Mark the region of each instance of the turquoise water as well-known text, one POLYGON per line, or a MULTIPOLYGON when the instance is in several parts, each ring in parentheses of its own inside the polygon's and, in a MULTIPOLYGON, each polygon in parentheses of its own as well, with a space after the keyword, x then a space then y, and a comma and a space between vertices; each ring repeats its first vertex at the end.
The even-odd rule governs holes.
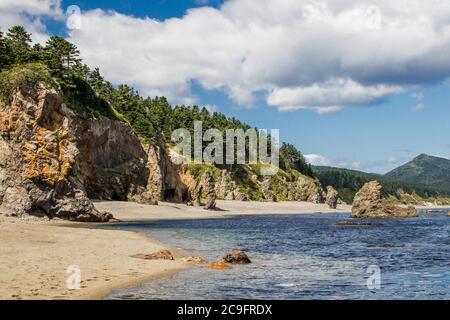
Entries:
POLYGON ((181 249, 185 255, 201 256, 211 261, 217 261, 228 251, 234 248, 244 249, 253 261, 251 265, 235 266, 229 270, 212 270, 201 268, 183 271, 165 278, 149 282, 135 288, 118 290, 109 295, 106 299, 450 299, 450 218, 445 213, 439 214, 421 214, 419 218, 399 219, 377 219, 384 227, 338 227, 335 223, 349 220, 347 213, 337 214, 247 216, 219 219, 168 221, 119 225, 119 229, 139 231, 170 245, 181 249), (369 266, 380 267, 380 286, 368 288, 367 282, 373 271, 368 270, 369 266))

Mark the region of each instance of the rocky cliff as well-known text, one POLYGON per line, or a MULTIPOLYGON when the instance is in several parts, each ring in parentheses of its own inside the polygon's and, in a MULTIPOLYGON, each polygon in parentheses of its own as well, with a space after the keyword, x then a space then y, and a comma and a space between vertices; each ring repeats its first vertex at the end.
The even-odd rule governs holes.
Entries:
POLYGON ((61 96, 55 91, 38 86, 22 85, 13 96, 12 103, 0 102, 0 214, 45 216, 81 221, 107 221, 111 215, 97 211, 90 199, 132 201, 154 205, 160 200, 199 205, 204 200, 207 209, 214 209, 216 199, 270 201, 308 201, 318 203, 324 201, 325 194, 318 181, 294 171, 288 172, 281 170, 274 176, 260 176, 257 168, 250 165, 234 166, 233 170, 210 165, 175 164, 173 158, 179 156, 169 149, 162 140, 153 145, 142 145, 140 140, 126 122, 104 117, 80 117, 65 105, 61 96))
POLYGON ((95 119, 83 119, 78 117, 66 107, 60 95, 53 91, 34 86, 22 85, 14 96, 10 104, 0 103, 0 213, 12 215, 43 215, 81 221, 105 221, 111 218, 109 214, 97 212, 89 198, 112 200, 130 200, 148 203, 153 201, 152 195, 147 189, 150 173, 147 156, 137 137, 126 123, 105 118, 95 119))

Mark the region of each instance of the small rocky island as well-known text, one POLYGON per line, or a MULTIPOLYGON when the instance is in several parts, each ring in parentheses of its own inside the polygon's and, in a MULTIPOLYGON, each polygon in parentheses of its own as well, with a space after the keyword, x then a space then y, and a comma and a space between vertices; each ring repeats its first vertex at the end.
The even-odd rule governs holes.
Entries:
POLYGON ((376 181, 372 181, 365 184, 358 192, 355 196, 353 203, 351 217, 354 218, 373 218, 396 217, 417 217, 417 212, 415 208, 411 206, 403 208, 388 201, 383 192, 381 184, 376 181))

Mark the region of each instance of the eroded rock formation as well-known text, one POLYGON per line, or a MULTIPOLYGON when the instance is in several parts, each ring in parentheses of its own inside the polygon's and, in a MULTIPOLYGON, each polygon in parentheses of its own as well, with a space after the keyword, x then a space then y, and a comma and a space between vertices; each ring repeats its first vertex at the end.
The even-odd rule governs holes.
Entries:
POLYGON ((382 187, 377 181, 372 181, 365 184, 358 192, 355 196, 353 203, 351 216, 354 218, 369 218, 392 217, 412 217, 417 216, 417 210, 413 207, 403 208, 397 205, 391 203, 383 196, 382 187))
POLYGON ((192 182, 188 184, 189 188, 189 201, 192 205, 197 206, 201 206, 201 200, 202 196, 206 198, 206 203, 203 209, 211 210, 216 208, 216 198, 217 198, 215 189, 214 180, 211 171, 207 170, 201 175, 200 179, 194 179, 192 176, 192 182))
POLYGON ((151 201, 152 196, 147 190, 149 171, 146 154, 137 138, 127 124, 105 118, 97 119, 83 119, 76 116, 64 105, 62 99, 56 92, 33 86, 23 85, 14 96, 11 104, 0 103, 0 213, 19 216, 28 214, 41 215, 79 221, 106 221, 112 218, 110 214, 98 212, 89 198, 112 200, 129 200, 147 203, 151 201))
POLYGON ((335 209, 337 208, 338 200, 338 193, 332 186, 328 186, 327 189, 326 199, 325 201, 326 203, 330 208, 335 209))
POLYGON ((166 148, 164 140, 160 140, 157 144, 145 147, 148 155, 148 163, 150 170, 150 174, 147 186, 149 193, 156 199, 161 201, 184 202, 188 201, 188 186, 185 180, 190 180, 184 176, 188 173, 185 165, 177 165, 173 158, 179 156, 171 150, 166 148))

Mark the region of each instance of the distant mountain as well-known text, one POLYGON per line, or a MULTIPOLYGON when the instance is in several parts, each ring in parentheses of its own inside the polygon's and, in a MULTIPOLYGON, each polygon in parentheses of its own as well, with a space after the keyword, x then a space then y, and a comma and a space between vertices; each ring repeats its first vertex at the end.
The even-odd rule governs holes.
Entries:
POLYGON ((383 176, 383 178, 392 181, 396 181, 414 185, 420 185, 426 187, 444 191, 450 194, 450 160, 443 158, 422 154, 409 162, 389 172, 383 176))

